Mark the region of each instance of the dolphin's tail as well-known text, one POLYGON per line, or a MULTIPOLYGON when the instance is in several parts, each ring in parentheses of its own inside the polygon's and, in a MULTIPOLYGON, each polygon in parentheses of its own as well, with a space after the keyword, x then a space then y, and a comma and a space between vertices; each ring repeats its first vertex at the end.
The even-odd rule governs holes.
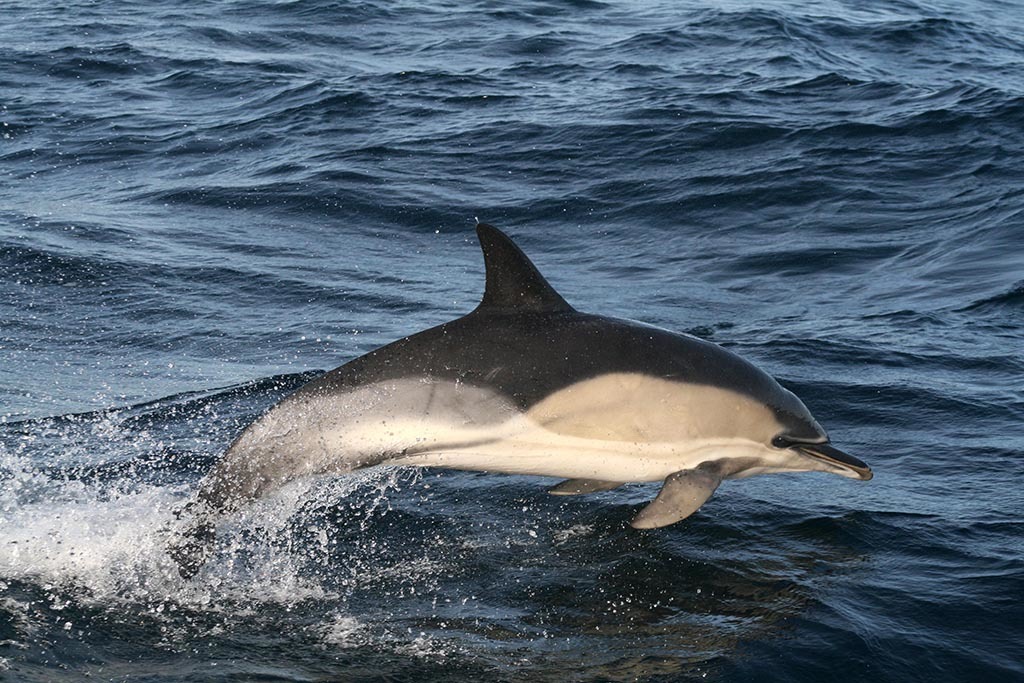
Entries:
POLYGON ((183 525, 174 531, 174 535, 166 547, 167 553, 174 561, 182 578, 187 580, 196 575, 205 563, 213 548, 216 538, 216 525, 208 511, 203 509, 198 509, 195 500, 176 511, 175 516, 180 519, 186 515, 190 518, 187 525, 183 525))

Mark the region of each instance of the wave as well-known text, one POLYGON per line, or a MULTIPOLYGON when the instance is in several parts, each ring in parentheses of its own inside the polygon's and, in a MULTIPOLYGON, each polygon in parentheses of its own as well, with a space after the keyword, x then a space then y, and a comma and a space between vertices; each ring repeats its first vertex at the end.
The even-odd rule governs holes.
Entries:
POLYGON ((1024 305, 1024 281, 1020 281, 1015 284, 1008 290, 995 295, 977 300, 964 307, 957 309, 959 312, 980 311, 984 312, 993 311, 1012 311, 1017 309, 1024 305))

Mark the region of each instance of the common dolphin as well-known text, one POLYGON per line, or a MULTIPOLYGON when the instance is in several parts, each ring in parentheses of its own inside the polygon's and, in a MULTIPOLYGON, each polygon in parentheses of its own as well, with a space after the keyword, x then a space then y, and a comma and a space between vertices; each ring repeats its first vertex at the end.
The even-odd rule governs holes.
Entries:
POLYGON ((823 471, 866 481, 873 475, 866 463, 833 447, 825 431, 796 396, 748 361, 708 341, 641 323, 579 312, 552 288, 525 254, 499 229, 481 222, 476 227, 486 266, 485 289, 481 303, 467 315, 384 346, 313 379, 267 411, 236 438, 182 511, 186 523, 168 549, 184 576, 194 575, 211 549, 217 518, 302 476, 345 473, 380 464, 435 467, 547 476, 567 479, 549 490, 554 495, 574 495, 609 490, 628 482, 665 481, 656 498, 631 519, 632 527, 647 529, 672 524, 692 515, 724 480, 774 472, 823 471))

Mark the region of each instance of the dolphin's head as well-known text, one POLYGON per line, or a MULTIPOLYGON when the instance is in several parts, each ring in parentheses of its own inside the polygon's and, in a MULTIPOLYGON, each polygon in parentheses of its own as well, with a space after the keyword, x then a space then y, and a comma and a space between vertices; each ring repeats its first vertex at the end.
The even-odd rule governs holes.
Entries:
POLYGON ((828 434, 813 417, 802 401, 789 391, 782 388, 780 405, 773 406, 782 428, 771 440, 771 447, 780 450, 790 451, 813 461, 816 469, 830 472, 846 477, 868 481, 874 476, 869 466, 861 460, 838 449, 831 445, 828 434))

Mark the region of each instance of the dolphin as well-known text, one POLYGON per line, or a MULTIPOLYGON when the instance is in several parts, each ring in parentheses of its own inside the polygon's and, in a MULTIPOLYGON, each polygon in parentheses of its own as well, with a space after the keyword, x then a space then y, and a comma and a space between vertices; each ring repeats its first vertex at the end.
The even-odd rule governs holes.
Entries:
POLYGON ((485 290, 480 304, 467 315, 384 346, 313 379, 275 405, 238 435, 201 483, 196 496, 177 512, 186 521, 168 547, 183 576, 196 574, 212 547, 217 519, 301 477, 342 474, 377 465, 435 467, 565 478, 548 491, 558 496, 609 491, 627 482, 664 481, 658 496, 631 519, 633 528, 648 529, 674 524, 696 512, 724 480, 777 472, 824 471, 859 480, 870 480, 873 472, 864 462, 833 447, 826 432, 797 397, 753 364, 709 341, 633 321, 583 313, 567 303, 509 237, 490 224, 476 224, 486 268, 485 290))

